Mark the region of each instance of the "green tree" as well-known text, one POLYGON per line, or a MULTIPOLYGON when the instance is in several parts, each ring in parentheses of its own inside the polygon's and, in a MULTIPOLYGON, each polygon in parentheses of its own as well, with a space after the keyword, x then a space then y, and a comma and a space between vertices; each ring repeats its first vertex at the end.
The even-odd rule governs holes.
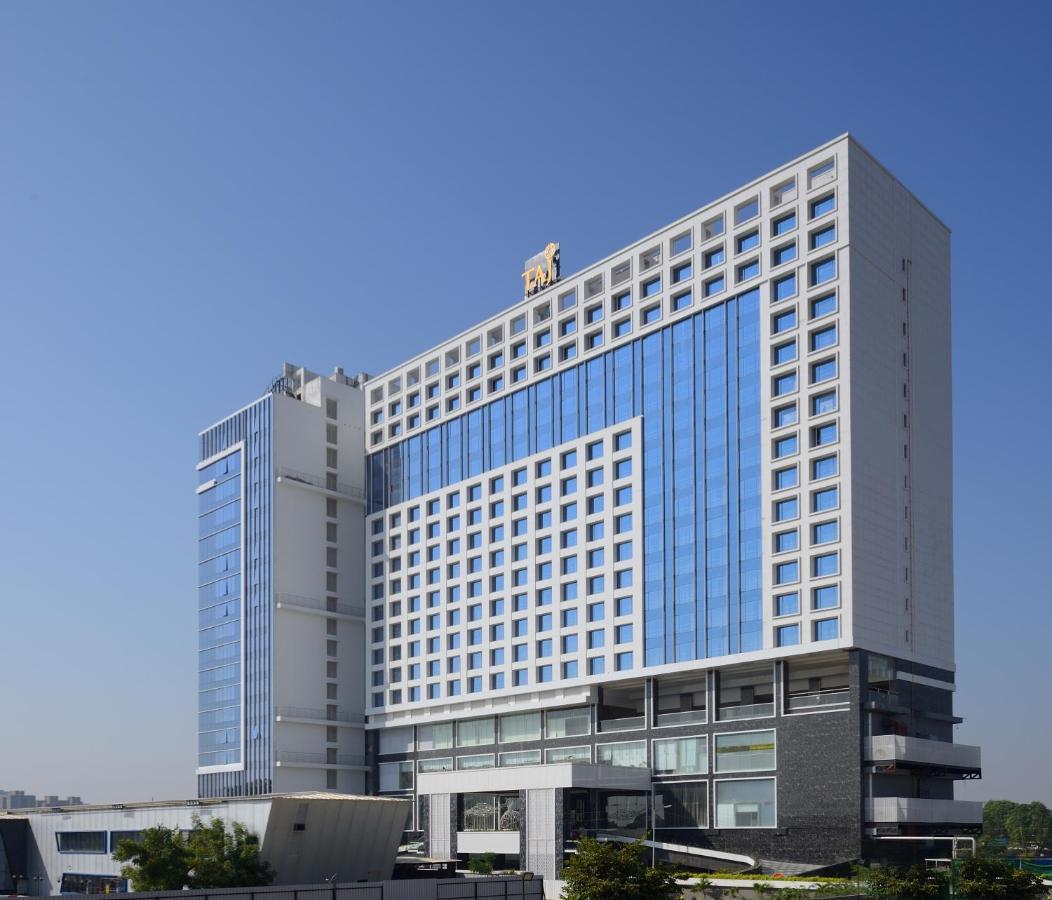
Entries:
MULTIPOLYGON (((1014 847, 1038 849, 1052 845, 1052 812, 1042 803, 1034 801, 1028 804, 1017 804, 1006 815, 1006 827, 1009 844, 1014 847)), ((985 825, 985 806, 984 808, 984 827, 985 825)))
POLYGON ((958 865, 955 874, 957 892, 963 896, 977 900, 1024 900, 1046 896, 1047 892, 1039 876, 1020 870, 1001 860, 982 858, 974 858, 961 861, 958 865))
POLYGON ((215 819, 206 824, 196 815, 189 835, 185 839, 179 830, 161 826, 145 829, 139 840, 122 840, 112 855, 116 861, 127 863, 121 868, 121 875, 129 880, 136 891, 179 890, 185 887, 197 888, 249 887, 271 884, 274 876, 273 869, 259 857, 259 838, 236 821, 229 832, 222 819, 215 819))
POLYGON ((646 850, 640 842, 625 844, 602 842, 589 838, 581 838, 576 852, 563 868, 562 877, 565 883, 562 900, 674 900, 682 895, 670 872, 662 868, 652 868, 646 861, 646 850))
POLYGON ((946 889, 946 878, 941 872, 926 870, 918 865, 904 870, 889 867, 857 868, 856 873, 863 885, 865 895, 882 898, 882 900, 922 900, 922 898, 938 898, 944 896, 946 889))
POLYGON ((274 880, 273 868, 259 856, 260 846, 258 836, 240 823, 234 822, 228 831, 222 819, 215 818, 207 825, 195 816, 193 827, 187 840, 191 861, 191 887, 200 888, 246 887, 268 885, 274 880))
POLYGON ((978 842, 978 850, 985 855, 1002 856, 1009 842, 1008 831, 1008 818, 1018 805, 1012 801, 1002 800, 992 800, 985 803, 983 807, 983 827, 982 834, 978 842))
POLYGON ((121 867, 121 876, 129 880, 136 891, 181 890, 188 882, 188 872, 190 868, 190 854, 180 830, 157 825, 143 831, 139 840, 121 840, 113 853, 114 860, 127 864, 121 867))

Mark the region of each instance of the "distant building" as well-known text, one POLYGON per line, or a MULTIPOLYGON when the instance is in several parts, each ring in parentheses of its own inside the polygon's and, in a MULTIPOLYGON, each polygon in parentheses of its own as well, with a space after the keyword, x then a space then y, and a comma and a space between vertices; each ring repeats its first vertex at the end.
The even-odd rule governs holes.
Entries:
POLYGON ((35 795, 27 794, 23 791, 19 790, 13 791, 0 791, 0 810, 8 810, 29 808, 33 808, 37 806, 37 799, 35 795))
POLYGON ((261 838, 261 856, 274 867, 276 884, 318 883, 334 876, 338 881, 379 880, 391 877, 399 844, 411 807, 409 800, 351 796, 333 793, 303 793, 227 800, 200 800, 78 806, 74 809, 21 809, 0 813, 0 894, 114 893, 130 888, 112 854, 121 840, 137 838, 144 829, 160 825, 187 830, 192 827, 194 816, 241 823, 261 838))

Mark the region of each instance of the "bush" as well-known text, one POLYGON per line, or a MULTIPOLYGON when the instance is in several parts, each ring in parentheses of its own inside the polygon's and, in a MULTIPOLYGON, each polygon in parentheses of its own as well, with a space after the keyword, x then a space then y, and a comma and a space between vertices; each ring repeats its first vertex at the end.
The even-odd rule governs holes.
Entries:
POLYGON ((678 900, 682 893, 670 871, 665 868, 651 868, 646 859, 646 850, 641 843, 621 844, 599 841, 589 838, 582 838, 575 853, 564 866, 562 876, 565 883, 562 900, 678 900))
POLYGON ((1047 891, 1038 875, 1018 869, 1003 861, 986 858, 972 858, 959 863, 955 876, 957 891, 966 897, 975 899, 998 898, 1005 900, 1022 900, 1047 896, 1047 891))

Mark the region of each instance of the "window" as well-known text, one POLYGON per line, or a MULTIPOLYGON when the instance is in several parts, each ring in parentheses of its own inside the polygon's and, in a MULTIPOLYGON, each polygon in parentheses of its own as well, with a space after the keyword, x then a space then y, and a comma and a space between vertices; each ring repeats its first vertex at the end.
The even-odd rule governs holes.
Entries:
POLYGON ((779 563, 774 566, 774 584, 779 585, 795 583, 799 581, 799 561, 788 561, 790 562, 779 563))
POLYGON ((772 285, 772 302, 780 302, 796 295, 796 275, 794 273, 775 280, 772 285))
POLYGON ((810 319, 816 319, 835 312, 837 308, 837 301, 835 293, 829 293, 816 298, 810 301, 810 319))
POLYGON ((795 339, 775 345, 772 349, 772 365, 777 366, 796 360, 797 356, 797 349, 796 340, 795 339))
POLYGON ((791 624, 783 625, 775 627, 775 645, 779 647, 790 646, 796 645, 800 643, 800 626, 798 622, 791 624))
POLYGON ((836 240, 836 227, 834 223, 823 228, 811 232, 809 239, 809 246, 811 250, 817 249, 832 243, 836 240))
POLYGON ((771 778, 761 779, 739 779, 715 782, 716 828, 749 828, 776 827, 775 779, 771 778))
POLYGON ((827 183, 835 178, 835 159, 831 158, 808 170, 808 188, 813 189, 827 183))
POLYGON ((814 459, 811 464, 811 476, 812 480, 818 480, 834 476, 838 474, 838 457, 835 455, 814 459))
POLYGON ((474 769, 493 768, 495 764, 495 758, 494 754, 482 754, 478 755, 461 756, 456 759, 457 770, 467 770, 474 769))
POLYGON ((653 296, 661 292, 661 278, 659 276, 643 282, 642 287, 642 297, 645 298, 653 296))
POLYGON ((759 259, 756 258, 739 265, 736 270, 736 279, 738 283, 743 282, 759 275, 760 271, 759 259))
POLYGON ((462 720, 457 723, 457 745, 461 747, 477 746, 495 743, 495 721, 493 717, 486 717, 472 720, 462 720))
POLYGON ((654 829, 673 828, 677 829, 690 828, 708 828, 707 782, 672 782, 654 785, 654 829))
POLYGON ((799 593, 795 591, 776 595, 774 599, 774 606, 775 616, 795 615, 799 613, 799 593))
POLYGON ((796 487, 799 481, 797 468, 795 465, 774 471, 774 490, 782 490, 796 487))
POLYGON ((703 774, 708 773, 707 739, 705 736, 691 737, 653 740, 653 771, 655 776, 703 774))
POLYGON ((816 578, 828 577, 838 574, 839 570, 839 551, 814 556, 811 561, 812 575, 816 578))
POLYGON ((418 760, 418 771, 422 773, 448 771, 453 771, 453 757, 438 757, 436 758, 427 758, 418 760))
POLYGON ((796 424, 798 418, 796 404, 792 403, 775 409, 772 418, 772 427, 777 429, 791 425, 796 424))
POLYGON ((549 748, 545 752, 545 761, 550 764, 554 763, 573 762, 591 762, 591 748, 588 746, 579 746, 577 747, 549 748))
POLYGON ((632 741, 618 743, 602 744, 596 745, 596 762, 600 764, 643 768, 647 767, 646 741, 632 741))
POLYGON ((617 322, 613 323, 612 328, 613 337, 618 338, 629 334, 631 330, 631 321, 629 318, 625 318, 617 322))
POLYGON ((811 428, 811 447, 820 447, 835 443, 838 439, 838 429, 836 421, 811 428))
POLYGON ((772 333, 777 334, 794 328, 797 324, 797 317, 795 308, 778 314, 772 317, 772 333))
POLYGON ((575 708, 549 710, 546 714, 546 738, 551 739, 590 734, 590 707, 577 707, 575 708))
POLYGON ((500 717, 500 742, 505 743, 538 740, 542 737, 542 713, 538 711, 504 715, 500 717))
POLYGON ((711 218, 701 225, 703 240, 708 240, 724 233, 724 220, 722 215, 711 218))
POLYGON ((693 274, 692 262, 687 262, 673 268, 671 274, 673 283, 678 283, 691 278, 693 274))
POLYGON ((781 375, 777 376, 773 379, 772 386, 772 395, 776 397, 785 395, 797 391, 797 373, 794 371, 781 375))
POLYGON ((724 248, 721 244, 720 246, 707 251, 703 255, 703 268, 708 269, 721 264, 725 262, 725 252, 724 248))
POLYGON ((793 434, 775 440, 773 446, 773 457, 777 459, 792 455, 798 452, 798 439, 797 435, 793 434))
POLYGON ((810 367, 810 384, 816 384, 835 378, 837 375, 837 362, 835 358, 829 358, 812 364, 810 367))
POLYGON ((833 584, 814 588, 812 591, 812 609, 817 610, 824 610, 838 607, 840 603, 839 585, 833 584))
POLYGON ((714 771, 721 774, 754 771, 766 771, 775 769, 775 730, 764 730, 740 733, 720 734, 714 735, 715 745, 715 764, 714 771))
POLYGON ((725 289, 725 279, 723 275, 705 281, 703 288, 703 296, 708 297, 721 292, 725 289))
POLYGON ((779 236, 787 233, 795 229, 797 224, 795 211, 775 219, 772 223, 772 236, 779 236))
POLYGON ((396 762, 382 763, 378 764, 379 774, 379 791, 383 792, 412 790, 414 783, 414 763, 410 760, 396 762))
POLYGON ((57 848, 59 853, 107 853, 107 831, 61 831, 56 833, 57 848))
POLYGON ((812 545, 818 545, 836 542, 839 540, 839 522, 835 520, 818 523, 812 526, 812 545))
POLYGON ((736 252, 741 253, 746 252, 758 246, 760 242, 758 230, 755 229, 745 234, 741 235, 736 238, 736 252))
POLYGON ((836 278, 836 262, 835 257, 831 256, 810 264, 809 270, 810 274, 809 279, 809 285, 814 286, 836 278))
POLYGON ((831 618, 818 620, 813 623, 814 640, 819 641, 832 640, 839 637, 839 618, 831 618))
POLYGON ((772 251, 772 265, 776 266, 784 264, 797 258, 797 250, 795 241, 777 248, 772 251))
POLYGON ((811 201, 809 206, 811 219, 815 219, 832 211, 836 208, 835 194, 831 193, 811 201))
POLYGON ((734 211, 734 221, 735 225, 743 224, 759 215, 759 198, 755 197, 738 205, 734 211))
POLYGON ((672 310, 675 312, 687 308, 692 305, 693 300, 692 295, 692 291, 688 290, 678 294, 672 297, 672 310))
POLYGON ((677 255, 692 248, 692 235, 689 231, 673 237, 670 242, 670 249, 671 255, 677 255))
POLYGON ((774 552, 779 553, 794 551, 799 548, 799 540, 798 531, 794 530, 782 532, 774 535, 774 552))
POLYGON ((661 308, 660 304, 656 304, 643 310, 641 316, 642 324, 647 325, 659 321, 661 316, 661 308))
POLYGON ((818 416, 836 411, 838 406, 837 399, 837 391, 834 389, 811 396, 811 416, 818 416))
POLYGON ((838 491, 838 487, 833 487, 812 492, 812 512, 821 512, 837 508, 839 506, 838 491))
POLYGON ((837 342, 837 326, 833 324, 814 331, 810 333, 809 348, 812 352, 835 345, 837 342))

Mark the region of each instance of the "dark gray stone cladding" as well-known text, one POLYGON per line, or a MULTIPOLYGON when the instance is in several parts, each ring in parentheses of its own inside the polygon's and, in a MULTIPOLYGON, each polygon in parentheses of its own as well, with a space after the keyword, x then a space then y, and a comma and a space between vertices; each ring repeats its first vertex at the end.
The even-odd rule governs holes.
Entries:
MULTIPOLYGON (((819 865, 862 859, 864 851, 864 767, 863 752, 866 667, 864 651, 849 651, 850 703, 831 711, 786 714, 781 709, 781 685, 777 687, 775 717, 713 722, 711 688, 708 723, 597 733, 576 737, 372 757, 377 762, 539 749, 543 753, 545 749, 588 745, 595 760, 595 744, 645 740, 651 762, 653 739, 709 735, 710 772, 706 775, 653 778, 654 783, 665 781, 707 781, 710 825, 715 821, 714 781, 731 778, 776 777, 777 827, 764 829, 659 829, 657 839, 767 859, 813 863, 819 865), (713 735, 768 729, 776 731, 776 771, 713 774, 713 735)), ((930 709, 944 716, 952 712, 951 692, 899 680, 895 685, 909 709, 910 733, 934 732, 933 722, 924 717, 930 709)), ((525 849, 525 828, 519 844, 525 849)), ((525 783, 520 793, 525 808, 525 783)), ((464 718, 475 718, 486 713, 476 713, 464 718)))

